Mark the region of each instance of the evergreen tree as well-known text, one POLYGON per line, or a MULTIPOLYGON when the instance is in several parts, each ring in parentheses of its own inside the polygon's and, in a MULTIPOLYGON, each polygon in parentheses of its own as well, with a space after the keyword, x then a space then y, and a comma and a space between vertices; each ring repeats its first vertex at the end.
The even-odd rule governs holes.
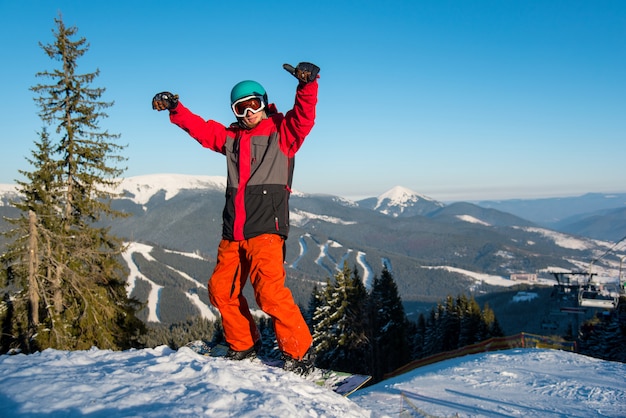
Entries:
POLYGON ((449 351, 458 348, 459 341, 460 327, 461 320, 460 319, 459 307, 450 295, 446 299, 442 314, 439 320, 439 325, 441 336, 441 351, 449 351))
POLYGON ((505 336, 504 331, 501 327, 497 318, 494 315, 494 319, 490 326, 489 333, 490 331, 490 337, 501 337, 505 336))
POLYGON ((47 130, 44 128, 40 134, 40 141, 35 143, 37 150, 31 152, 33 158, 28 160, 36 169, 32 172, 19 171, 31 182, 17 181, 25 200, 13 202, 13 206, 21 211, 20 218, 8 220, 16 226, 5 235, 14 241, 2 257, 8 283, 15 294, 7 299, 6 303, 12 315, 4 319, 3 332, 0 351, 4 352, 10 348, 17 348, 28 352, 37 347, 32 347, 31 337, 40 325, 40 306, 42 302, 47 306, 51 306, 49 294, 42 291, 52 278, 51 251, 53 244, 53 236, 47 231, 53 231, 58 225, 58 218, 54 212, 56 196, 54 192, 58 187, 57 181, 58 173, 56 162, 51 160, 52 148, 47 130), (28 289, 27 293, 20 290, 28 289))
POLYGON ((491 331, 492 329, 492 325, 496 320, 494 311, 489 307, 488 303, 486 303, 482 311, 482 320, 477 337, 476 342, 483 341, 492 337, 491 331))
POLYGON ((348 352, 346 356, 346 366, 344 369, 356 373, 367 374, 371 374, 369 363, 371 356, 371 345, 368 336, 368 330, 370 327, 368 313, 368 294, 362 279, 359 274, 356 266, 354 266, 351 275, 349 275, 347 295, 348 303, 348 310, 349 334, 345 335, 346 346, 348 352))
POLYGON ((597 315, 581 325, 578 336, 577 341, 578 352, 594 357, 612 361, 626 362, 626 321, 623 321, 626 317, 626 300, 622 297, 616 310, 604 315, 597 315))
POLYGON ((487 304, 482 311, 473 297, 468 301, 465 296, 460 296, 455 299, 448 296, 443 304, 439 304, 431 310, 430 315, 427 321, 422 315, 416 327, 416 332, 421 335, 416 339, 423 342, 422 348, 416 358, 424 357, 466 346, 494 337, 500 337, 504 334, 493 311, 487 304))
POLYGON ((115 165, 125 159, 117 154, 123 147, 112 141, 120 137, 99 129, 99 122, 108 115, 103 110, 113 105, 100 99, 105 89, 90 86, 100 71, 83 74, 76 73, 78 59, 89 50, 85 38, 74 39, 78 28, 67 28, 60 17, 54 20, 57 27, 54 43, 40 46, 50 58, 60 63, 59 68, 36 74, 50 82, 30 88, 36 93, 42 122, 53 127, 58 139, 52 140, 45 127, 31 161, 34 171, 24 174, 29 181, 19 183, 23 200, 14 204, 23 214, 11 222, 16 226, 10 234, 16 238, 3 258, 8 284, 15 292, 11 318, 5 317, 4 329, 11 329, 11 337, 3 339, 2 352, 16 345, 27 351, 41 350, 49 347, 61 349, 85 349, 94 346, 113 349, 132 347, 145 328, 134 314, 140 305, 127 297, 125 286, 126 271, 119 257, 123 249, 122 241, 97 224, 105 216, 113 218, 124 215, 111 208, 112 191, 123 171, 115 165))
POLYGON ((441 318, 443 317, 445 309, 441 303, 439 303, 431 309, 430 316, 427 325, 427 330, 425 340, 425 355, 428 356, 442 352, 444 344, 443 341, 443 332, 441 318))
POLYGON ((315 314, 318 309, 323 303, 323 292, 319 289, 317 284, 315 284, 311 294, 307 308, 303 313, 303 316, 309 327, 312 333, 313 332, 314 326, 314 319, 315 314))
POLYGON ((420 313, 417 323, 415 325, 414 331, 411 335, 411 342, 412 346, 411 355, 411 359, 416 359, 421 358, 425 356, 424 352, 425 348, 425 337, 427 328, 426 319, 423 313, 420 313))
POLYGON ((462 305, 460 311, 463 312, 461 319, 461 325, 458 346, 462 347, 473 344, 479 341, 482 319, 482 313, 479 305, 473 297, 468 301, 466 297, 462 296, 459 301, 462 305))
POLYGON ((372 322, 371 328, 373 333, 372 346, 374 359, 371 373, 376 381, 380 380, 384 374, 392 371, 409 362, 411 358, 411 348, 409 334, 409 325, 396 284, 391 273, 384 267, 380 279, 375 277, 370 295, 370 307, 372 322))
POLYGON ((366 300, 367 294, 357 273, 353 274, 345 264, 343 270, 335 275, 334 283, 330 284, 330 279, 323 294, 323 301, 317 309, 313 317, 314 323, 314 329, 313 336, 317 354, 316 364, 321 367, 358 373, 366 373, 368 366, 368 342, 365 329, 366 307, 366 300))
POLYGON ((335 297, 335 287, 331 282, 330 278, 328 278, 324 287, 318 294, 319 299, 316 305, 312 316, 313 330, 312 336, 313 342, 317 355, 316 363, 319 365, 327 363, 327 357, 332 357, 332 351, 338 344, 338 337, 334 328, 337 317, 338 306, 339 302, 335 297))
POLYGON ((260 318, 257 321, 256 320, 261 337, 261 341, 262 345, 261 350, 266 357, 273 358, 277 359, 281 357, 282 353, 278 347, 273 320, 270 318, 260 318))

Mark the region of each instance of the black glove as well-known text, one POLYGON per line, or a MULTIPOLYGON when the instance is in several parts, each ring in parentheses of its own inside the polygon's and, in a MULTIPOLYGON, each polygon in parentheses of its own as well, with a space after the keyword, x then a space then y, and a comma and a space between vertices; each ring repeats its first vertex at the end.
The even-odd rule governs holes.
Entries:
POLYGON ((158 111, 167 110, 165 109, 171 110, 175 108, 178 104, 178 95, 173 94, 169 92, 162 92, 157 94, 156 94, 152 100, 152 108, 158 111))
POLYGON ((311 63, 305 62, 301 62, 295 68, 289 64, 284 64, 283 68, 290 73, 299 80, 304 83, 308 83, 315 80, 320 70, 319 67, 311 63))

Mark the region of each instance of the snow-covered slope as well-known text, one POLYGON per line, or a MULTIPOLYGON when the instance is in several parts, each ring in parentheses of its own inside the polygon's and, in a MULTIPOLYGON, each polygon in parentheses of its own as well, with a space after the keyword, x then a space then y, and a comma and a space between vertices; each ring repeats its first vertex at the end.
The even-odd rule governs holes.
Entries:
POLYGON ((16 190, 17 185, 4 184, 0 184, 0 206, 4 206, 9 204, 9 202, 16 199, 18 195, 17 188, 16 190))
POLYGON ((123 193, 137 204, 144 205, 157 193, 162 191, 165 192, 165 200, 170 199, 175 196, 182 190, 196 190, 200 189, 221 190, 225 190, 226 184, 226 178, 221 176, 206 176, 175 174, 156 174, 152 175, 129 177, 122 180, 117 190, 118 193, 123 193))
POLYGON ((361 390, 346 398, 282 370, 247 361, 237 362, 201 356, 184 347, 176 352, 162 345, 158 348, 117 352, 96 349, 70 352, 49 349, 33 355, 0 356, 0 417, 44 417, 55 418, 79 416, 100 417, 302 417, 356 417, 363 418, 428 416, 447 417, 622 417, 626 415, 626 364, 599 360, 563 351, 540 349, 519 349, 471 355, 426 366, 361 390))
POLYGON ((626 417, 626 389, 623 374, 626 370, 626 363, 609 362, 564 351, 541 349, 516 349, 467 356, 425 366, 356 393, 351 399, 360 406, 376 412, 377 416, 396 417, 402 409, 407 412, 405 416, 469 417, 626 417))

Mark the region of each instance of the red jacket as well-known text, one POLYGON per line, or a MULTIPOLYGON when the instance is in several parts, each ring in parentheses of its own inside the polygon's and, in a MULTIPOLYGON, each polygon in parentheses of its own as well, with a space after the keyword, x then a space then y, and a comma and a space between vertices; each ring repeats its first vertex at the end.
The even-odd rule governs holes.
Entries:
POLYGON ((226 202, 223 214, 223 238, 230 240, 244 240, 266 233, 275 233, 287 238, 289 227, 289 209, 288 202, 291 189, 295 154, 314 125, 318 86, 317 80, 306 84, 298 84, 294 107, 284 115, 277 112, 275 105, 271 103, 267 108, 268 118, 252 129, 246 129, 235 123, 228 128, 218 122, 211 120, 206 121, 199 116, 194 114, 180 103, 170 114, 170 121, 185 130, 203 146, 225 155, 227 160, 227 179, 226 202))

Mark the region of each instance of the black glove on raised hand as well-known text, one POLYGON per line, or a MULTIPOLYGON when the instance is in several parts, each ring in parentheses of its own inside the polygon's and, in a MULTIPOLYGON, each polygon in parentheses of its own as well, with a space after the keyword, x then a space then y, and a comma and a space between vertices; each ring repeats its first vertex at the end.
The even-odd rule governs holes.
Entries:
POLYGON ((304 83, 308 83, 316 79, 319 72, 320 68, 314 64, 306 62, 301 62, 295 68, 289 64, 284 64, 283 68, 290 73, 299 80, 304 83))
POLYGON ((178 104, 178 95, 173 94, 169 92, 163 92, 156 94, 152 100, 152 108, 158 111, 166 110, 171 110, 175 108, 178 104))

